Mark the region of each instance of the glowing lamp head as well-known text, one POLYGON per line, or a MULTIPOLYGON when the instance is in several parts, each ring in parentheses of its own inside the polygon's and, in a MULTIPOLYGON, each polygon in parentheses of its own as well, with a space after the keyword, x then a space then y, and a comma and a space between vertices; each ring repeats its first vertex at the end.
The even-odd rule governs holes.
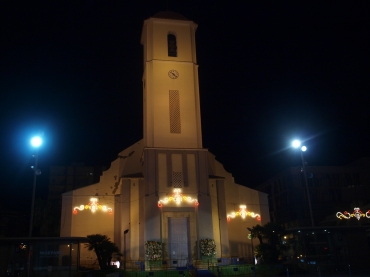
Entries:
POLYGON ((32 146, 37 148, 38 147, 42 144, 42 140, 41 137, 37 136, 35 138, 34 136, 31 140, 31 144, 32 146))
POLYGON ((307 149, 307 147, 306 146, 302 146, 301 149, 301 151, 305 152, 307 149))
POLYGON ((301 143, 299 140, 295 140, 292 142, 292 146, 295 148, 296 148, 300 147, 301 143))

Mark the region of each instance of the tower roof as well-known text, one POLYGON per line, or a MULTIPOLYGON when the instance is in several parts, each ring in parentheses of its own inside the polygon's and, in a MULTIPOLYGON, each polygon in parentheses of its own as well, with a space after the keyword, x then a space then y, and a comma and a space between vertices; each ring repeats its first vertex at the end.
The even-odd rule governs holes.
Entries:
POLYGON ((167 11, 161 11, 163 12, 159 12, 153 16, 151 17, 154 18, 170 19, 173 20, 188 20, 187 18, 180 14, 175 12, 167 11))

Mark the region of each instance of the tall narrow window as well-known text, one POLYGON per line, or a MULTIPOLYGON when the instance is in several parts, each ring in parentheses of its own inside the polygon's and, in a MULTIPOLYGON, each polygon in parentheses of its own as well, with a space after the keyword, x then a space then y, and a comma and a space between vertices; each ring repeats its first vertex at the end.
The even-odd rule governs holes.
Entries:
POLYGON ((183 155, 178 153, 173 153, 171 154, 172 172, 172 184, 174 188, 182 188, 183 186, 184 181, 183 180, 183 173, 182 175, 183 167, 183 155))
POLYGON ((173 133, 181 133, 181 127, 180 110, 180 106, 179 91, 177 90, 170 90, 169 93, 169 103, 170 123, 170 132, 173 133))
POLYGON ((183 186, 183 181, 182 172, 174 172, 172 173, 172 177, 173 187, 176 188, 182 188, 183 186))
POLYGON ((175 57, 177 57, 177 49, 176 36, 172 34, 168 34, 167 38, 168 42, 168 56, 175 57))

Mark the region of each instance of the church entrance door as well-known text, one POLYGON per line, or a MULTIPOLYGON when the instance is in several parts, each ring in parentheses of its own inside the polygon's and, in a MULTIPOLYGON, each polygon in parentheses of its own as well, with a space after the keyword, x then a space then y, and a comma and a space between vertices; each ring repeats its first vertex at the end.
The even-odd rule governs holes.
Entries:
POLYGON ((190 246, 189 239, 189 217, 177 217, 179 218, 172 217, 168 218, 169 249, 170 267, 185 267, 189 259, 189 255, 190 251, 189 250, 190 246))

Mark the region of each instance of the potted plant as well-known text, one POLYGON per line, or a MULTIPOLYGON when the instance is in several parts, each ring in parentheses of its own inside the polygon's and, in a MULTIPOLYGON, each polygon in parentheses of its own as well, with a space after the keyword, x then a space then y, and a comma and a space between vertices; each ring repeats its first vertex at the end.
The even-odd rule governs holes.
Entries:
POLYGON ((214 239, 201 239, 199 242, 200 251, 202 256, 202 260, 210 260, 215 257, 216 253, 216 245, 214 239))
POLYGON ((161 267, 162 253, 162 242, 154 241, 146 241, 145 243, 145 247, 146 261, 148 261, 149 269, 154 268, 152 267, 159 268, 161 267))

